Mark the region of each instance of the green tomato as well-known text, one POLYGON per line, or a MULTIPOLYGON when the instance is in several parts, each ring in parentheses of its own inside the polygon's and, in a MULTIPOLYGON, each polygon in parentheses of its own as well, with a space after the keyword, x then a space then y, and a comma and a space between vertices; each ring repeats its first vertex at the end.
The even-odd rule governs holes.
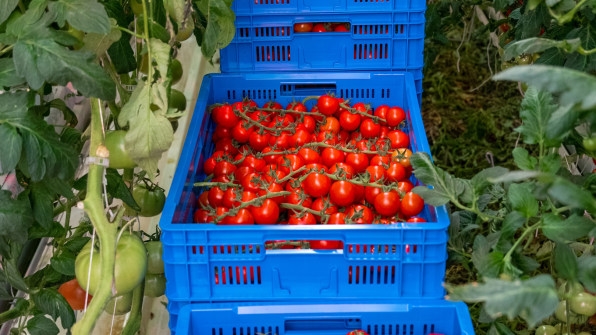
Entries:
POLYGON ((591 137, 589 138, 583 138, 582 144, 583 144, 584 149, 590 152, 592 152, 596 151, 596 137, 591 137))
POLYGON ((173 59, 170 66, 172 78, 172 82, 170 83, 174 84, 178 83, 182 77, 183 73, 183 70, 181 62, 177 59, 173 59))
POLYGON ((186 108, 187 101, 185 95, 180 91, 176 89, 171 89, 169 103, 168 102, 168 107, 173 108, 179 111, 184 111, 186 108))
POLYGON ((533 58, 532 55, 528 54, 523 54, 516 57, 516 64, 521 65, 527 65, 532 63, 533 62, 533 58))
MULTIPOLYGON (((132 11, 135 15, 139 15, 143 14, 143 7, 142 0, 130 0, 130 6, 132 11)), ((148 6, 148 3, 146 3, 146 6, 148 6)), ((147 10, 149 10, 149 7, 147 7, 147 10)))
POLYGON ((542 325, 536 329, 535 334, 536 335, 555 335, 558 333, 555 327, 554 327, 550 325, 542 325))
POLYGON ((144 295, 150 297, 159 297, 165 294, 166 282, 166 277, 162 274, 147 274, 145 278, 145 284, 144 295))
POLYGON ((586 292, 581 292, 573 296, 570 300, 570 307, 571 311, 580 315, 589 316, 596 314, 596 298, 590 294, 586 292))
POLYGON ((132 304, 133 293, 132 291, 120 296, 112 297, 104 308, 104 311, 110 314, 115 315, 122 315, 130 312, 132 304))
MULTIPOLYGON (((114 280, 115 296, 122 295, 130 292, 142 282, 146 273, 147 265, 147 256, 145 247, 143 241, 136 235, 124 231, 117 243, 115 253, 114 280)), ((86 287, 89 282, 88 294, 95 295, 99 286, 102 281, 106 280, 105 276, 102 277, 101 268, 102 261, 99 249, 94 247, 91 240, 81 250, 75 260, 75 275, 81 287, 86 287), (92 260, 89 258, 92 254, 92 260)))
MULTIPOLYGON (((142 183, 134 185, 132 192, 133 198, 140 208, 140 212, 134 212, 135 215, 146 217, 151 217, 160 214, 162 211, 165 203, 166 197, 163 189, 156 185, 152 188, 150 188, 142 183)), ((130 208, 127 209, 131 210, 130 208)))
POLYGON ((574 282, 564 281, 558 288, 558 294, 561 299, 567 298, 568 297, 573 296, 581 292, 584 292, 585 290, 582 284, 578 282, 574 282))
POLYGON ((128 153, 125 147, 125 141, 126 131, 122 130, 116 130, 112 131, 107 131, 105 138, 105 147, 110 151, 109 160, 109 167, 117 169, 130 169, 135 168, 136 164, 128 153))
POLYGON ((164 263, 162 257, 162 241, 150 241, 145 243, 145 246, 147 250, 148 261, 147 270, 147 274, 164 274, 164 263))

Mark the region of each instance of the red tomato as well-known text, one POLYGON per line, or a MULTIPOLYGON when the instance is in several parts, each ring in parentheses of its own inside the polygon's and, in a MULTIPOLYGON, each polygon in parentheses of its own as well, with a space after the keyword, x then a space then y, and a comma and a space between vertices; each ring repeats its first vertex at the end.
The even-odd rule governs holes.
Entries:
POLYGON ((346 217, 352 222, 356 224, 371 224, 373 220, 374 216, 372 210, 368 207, 364 205, 360 204, 356 204, 349 207, 346 213, 346 217))
POLYGON ((307 109, 305 105, 301 102, 292 102, 288 104, 285 109, 288 110, 292 110, 302 112, 307 112, 307 109))
POLYGON ((215 151, 221 151, 225 152, 230 155, 235 155, 238 151, 233 142, 232 138, 223 138, 219 140, 218 140, 215 145, 215 151))
POLYGON ((303 114, 302 119, 296 127, 297 131, 299 129, 303 129, 309 132, 310 133, 314 133, 316 126, 316 122, 315 120, 312 116, 308 115, 304 115, 303 114))
POLYGON ((329 196, 331 203, 341 207, 345 207, 350 205, 354 202, 356 197, 355 192, 356 191, 354 185, 348 181, 340 180, 341 181, 336 181, 332 184, 329 192, 329 196))
POLYGON ((270 199, 265 199, 260 206, 255 206, 250 209, 252 215, 256 224, 276 224, 279 219, 280 209, 278 204, 274 200, 270 199))
MULTIPOLYGON (((262 189, 258 191, 258 195, 260 196, 264 196, 271 193, 281 192, 285 190, 284 189, 283 186, 275 182, 271 182, 266 188, 267 189, 262 189)), ((275 201, 276 203, 281 204, 284 200, 284 196, 280 195, 281 196, 272 197, 271 199, 275 201)))
POLYGON ((398 189, 398 191, 405 194, 406 193, 411 191, 414 187, 414 186, 411 181, 406 179, 406 180, 399 181, 397 185, 398 189))
POLYGON ((313 163, 317 163, 320 161, 321 157, 319 153, 315 150, 311 148, 305 147, 303 147, 298 150, 298 154, 302 159, 305 165, 307 165, 313 163))
POLYGON ((365 192, 365 200, 369 203, 374 206, 374 203, 376 196, 382 192, 382 188, 379 187, 367 186, 365 188, 364 194, 365 192))
POLYGON ((81 288, 76 278, 63 283, 59 286, 58 291, 66 300, 73 310, 82 310, 86 307, 85 302, 88 305, 92 298, 85 290, 81 288))
POLYGON ((252 172, 256 172, 257 171, 253 168, 248 166, 240 166, 234 171, 234 175, 235 181, 240 181, 248 174, 252 172))
POLYGON ((221 204, 225 207, 229 208, 236 207, 240 204, 240 199, 242 192, 238 188, 232 187, 228 187, 224 192, 221 204))
POLYGON ((404 167, 408 168, 411 167, 410 160, 411 154, 412 156, 412 151, 409 149, 405 148, 401 148, 396 150, 392 153, 392 160, 401 163, 404 167))
POLYGON ((207 192, 209 192, 208 196, 209 204, 213 207, 215 207, 222 206, 223 202, 224 192, 219 186, 214 186, 207 192))
POLYGON ((349 32, 349 30, 346 26, 346 24, 339 24, 335 26, 333 30, 335 32, 349 32))
POLYGON ((327 30, 324 24, 322 23, 316 23, 312 28, 311 32, 326 32, 327 30))
POLYGON ((327 250, 342 249, 343 247, 343 242, 335 240, 311 240, 310 242, 309 240, 309 245, 310 249, 327 250))
MULTIPOLYGON (((321 212, 321 214, 328 215, 334 214, 338 211, 337 207, 330 203, 328 198, 316 198, 313 202, 310 208, 315 211, 321 212)), ((315 217, 319 220, 321 219, 321 215, 315 215, 315 217)))
POLYGON ((346 130, 348 131, 352 131, 357 130, 359 126, 361 121, 361 116, 358 114, 353 113, 347 110, 345 110, 340 113, 339 117, 339 121, 341 128, 346 130))
POLYGON ((332 116, 328 116, 320 126, 318 131, 329 132, 335 134, 339 133, 340 128, 340 124, 337 118, 336 118, 332 116))
POLYGON ((244 191, 249 191, 254 193, 258 193, 262 186, 264 180, 263 179, 261 174, 256 172, 250 172, 242 178, 239 182, 242 187, 244 191))
POLYGON ((353 167, 350 165, 343 162, 341 162, 335 164, 329 168, 329 173, 331 174, 335 174, 337 173, 339 177, 341 177, 345 176, 345 178, 350 179, 354 176, 355 172, 353 167))
POLYGON ((213 174, 217 177, 218 176, 228 176, 232 175, 237 168, 235 165, 230 162, 223 160, 218 162, 217 162, 214 168, 213 174))
POLYGON ((293 116, 290 114, 286 114, 282 116, 283 115, 276 114, 273 118, 269 124, 269 127, 278 129, 287 127, 293 124, 295 120, 293 116))
POLYGON ((243 120, 235 125, 232 129, 231 132, 232 138, 238 142, 239 143, 244 143, 248 142, 250 134, 254 131, 253 126, 250 126, 250 125, 247 121, 243 120))
POLYGON ((199 195, 197 203, 200 209, 201 208, 207 208, 209 205, 208 195, 208 191, 204 191, 199 195))
MULTIPOLYGON (((385 120, 386 120, 386 116, 388 111, 390 108, 388 105, 382 104, 384 105, 377 106, 374 111, 374 115, 385 120)), ((380 123, 384 123, 386 122, 382 122, 380 123)))
POLYGON ((217 125, 214 131, 213 137, 212 138, 214 142, 224 138, 231 138, 232 136, 232 128, 226 128, 220 125, 217 125))
POLYGON ((321 131, 323 132, 318 132, 315 137, 318 142, 322 142, 330 145, 334 145, 338 143, 338 139, 337 135, 327 131, 321 131))
POLYGON ((400 206, 399 207, 400 201, 399 194, 393 190, 389 190, 391 191, 382 192, 378 194, 375 198, 374 203, 374 207, 377 213, 381 215, 390 217, 395 215, 399 212, 400 206))
POLYGON ((253 131, 249 136, 249 140, 248 142, 253 149, 257 151, 261 151, 266 147, 269 145, 269 141, 270 135, 269 133, 261 133, 257 131, 253 131))
POLYGON ((292 172, 297 170, 304 165, 302 158, 296 154, 287 154, 289 155, 282 156, 278 158, 278 169, 282 172, 286 174, 286 175, 291 173, 292 172))
POLYGON ((212 113, 212 117, 215 123, 225 128, 231 128, 235 126, 240 120, 233 110, 233 106, 229 104, 224 104, 214 108, 211 112, 212 113))
POLYGON ((370 177, 369 182, 374 182, 382 179, 385 177, 386 169, 381 165, 371 165, 366 168, 366 170, 367 171, 370 177))
POLYGON ((349 332, 345 335, 369 335, 368 333, 363 330, 354 330, 349 332))
POLYGON ((193 222, 196 223, 209 223, 213 222, 213 218, 210 216, 209 211, 208 211, 204 209, 197 209, 194 213, 193 218, 193 222))
POLYGON ((317 105, 318 111, 323 114, 327 116, 331 116, 339 110, 339 101, 336 97, 325 94, 326 95, 322 95, 318 98, 317 105))
POLYGON ((310 32, 313 28, 313 24, 311 23, 304 22, 302 23, 295 23, 294 26, 294 32, 301 33, 306 32, 310 32))
POLYGON ((363 153, 348 153, 345 158, 345 163, 353 167, 354 168, 354 172, 357 174, 364 172, 369 165, 369 159, 367 155, 363 153))
POLYGON ((270 136, 269 139, 269 146, 276 148, 278 150, 283 150, 287 149, 294 144, 292 144, 292 143, 294 135, 290 134, 289 132, 283 131, 277 136, 270 136))
POLYGON ((306 213, 302 213, 300 214, 296 213, 292 213, 289 215, 288 224, 293 225, 312 225, 316 224, 316 220, 315 216, 311 213, 307 212, 306 213))
POLYGON ((255 222, 253 217, 250 211, 246 208, 242 208, 238 210, 237 214, 233 215, 226 216, 219 224, 222 225, 243 225, 254 224, 255 222))
POLYGON ((338 212, 330 215, 328 220, 327 223, 328 224, 345 224, 346 214, 342 212, 338 212))
POLYGON ((375 155, 370 159, 370 165, 375 165, 388 166, 391 160, 392 159, 388 156, 377 155, 379 154, 375 155))
POLYGON ((321 154, 321 162, 325 165, 330 168, 331 167, 337 163, 341 163, 344 162, 345 158, 345 152, 335 148, 326 147, 328 148, 324 148, 321 154))
POLYGON ((291 136, 290 135, 289 142, 290 146, 295 147, 301 147, 308 143, 313 141, 313 137, 312 133, 304 129, 297 129, 295 133, 291 136))
POLYGON ((360 132, 363 137, 367 138, 371 138, 378 137, 380 133, 381 129, 381 126, 372 119, 368 119, 363 120, 360 125, 360 132))
POLYGON ((302 183, 303 189, 305 193, 312 197, 319 198, 327 195, 331 186, 331 179, 327 175, 319 173, 309 173, 302 183))
POLYGON ((266 147, 261 151, 263 154, 263 158, 266 162, 268 164, 277 164, 277 162, 281 154, 276 153, 276 152, 280 152, 270 147, 266 147))
POLYGON ((405 112, 402 108, 395 106, 388 109, 385 119, 388 126, 393 127, 400 125, 406 118, 406 114, 405 112))
POLYGON ((385 179, 389 182, 398 182, 406 179, 407 175, 407 174, 406 170, 404 166, 397 162, 391 162, 386 170, 385 175, 385 179))
POLYGON ((424 202, 422 198, 417 194, 412 192, 407 192, 403 197, 401 201, 401 213, 404 215, 409 217, 417 215, 424 209, 424 202))
POLYGON ((411 223, 422 223, 427 221, 424 218, 416 216, 414 216, 407 219, 406 222, 411 223))
POLYGON ((393 149, 404 148, 408 148, 410 144, 410 138, 409 138, 408 134, 400 130, 391 130, 387 135, 388 139, 390 140, 391 148, 393 149))
POLYGON ((251 154, 247 154, 244 158, 242 162, 240 163, 240 167, 246 166, 251 168, 255 170, 253 171, 259 172, 263 171, 265 167, 267 164, 265 160, 261 158, 258 158, 251 154))

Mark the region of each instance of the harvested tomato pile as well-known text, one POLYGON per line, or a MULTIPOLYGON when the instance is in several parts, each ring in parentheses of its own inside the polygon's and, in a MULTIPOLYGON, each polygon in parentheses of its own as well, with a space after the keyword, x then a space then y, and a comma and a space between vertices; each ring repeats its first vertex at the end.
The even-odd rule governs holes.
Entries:
POLYGON ((211 116, 216 125, 213 136, 215 147, 213 154, 205 160, 203 170, 208 179, 195 185, 204 190, 200 195, 194 217, 195 223, 240 224, 362 224, 404 222, 425 222, 419 215, 425 207, 421 197, 412 192, 410 157, 410 137, 407 132, 406 113, 398 106, 380 105, 373 109, 362 102, 351 103, 329 95, 309 98, 318 100, 309 111, 305 105, 305 101, 292 103, 285 107, 274 101, 261 106, 250 100, 211 106, 211 116))

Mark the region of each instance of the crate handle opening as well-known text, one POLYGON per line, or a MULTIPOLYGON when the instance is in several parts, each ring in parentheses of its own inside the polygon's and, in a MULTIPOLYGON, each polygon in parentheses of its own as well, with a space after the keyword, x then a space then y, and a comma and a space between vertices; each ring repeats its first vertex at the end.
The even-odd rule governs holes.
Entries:
POLYGON ((285 324, 284 324, 286 332, 293 331, 308 331, 317 332, 333 330, 342 330, 347 333, 348 331, 362 328, 362 321, 358 318, 349 317, 347 318, 323 318, 299 319, 285 320, 285 324))
POLYGON ((299 83, 280 83, 280 89, 281 95, 288 96, 309 96, 322 95, 328 93, 335 93, 337 89, 337 85, 334 83, 313 83, 309 84, 299 83))

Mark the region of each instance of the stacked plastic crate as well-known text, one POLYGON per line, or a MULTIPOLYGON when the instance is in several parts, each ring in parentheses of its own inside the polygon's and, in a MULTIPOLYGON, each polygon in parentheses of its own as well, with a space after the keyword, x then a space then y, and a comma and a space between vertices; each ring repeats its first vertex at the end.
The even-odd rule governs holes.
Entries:
POLYGON ((167 282, 166 292, 172 333, 205 335, 312 334, 342 335, 359 328, 376 335, 474 334, 466 305, 444 301, 443 286, 447 254, 446 248, 449 220, 445 207, 426 206, 422 214, 426 222, 422 224, 398 223, 387 225, 238 225, 192 224, 199 191, 194 183, 204 180, 203 163, 213 152, 212 136, 215 128, 208 112, 209 105, 250 98, 260 106, 272 99, 284 105, 307 97, 332 92, 338 97, 368 102, 374 107, 384 104, 400 106, 407 112, 406 131, 410 138, 410 150, 430 153, 420 110, 425 1, 365 0, 252 0, 234 2, 237 31, 233 43, 221 52, 222 74, 207 75, 204 79, 174 178, 160 222, 167 282), (299 241, 322 240, 343 241, 343 249, 329 250, 295 249, 269 249, 266 244, 281 240, 299 241), (332 22, 346 24, 348 32, 298 33, 293 30, 294 24, 304 22, 332 22))

